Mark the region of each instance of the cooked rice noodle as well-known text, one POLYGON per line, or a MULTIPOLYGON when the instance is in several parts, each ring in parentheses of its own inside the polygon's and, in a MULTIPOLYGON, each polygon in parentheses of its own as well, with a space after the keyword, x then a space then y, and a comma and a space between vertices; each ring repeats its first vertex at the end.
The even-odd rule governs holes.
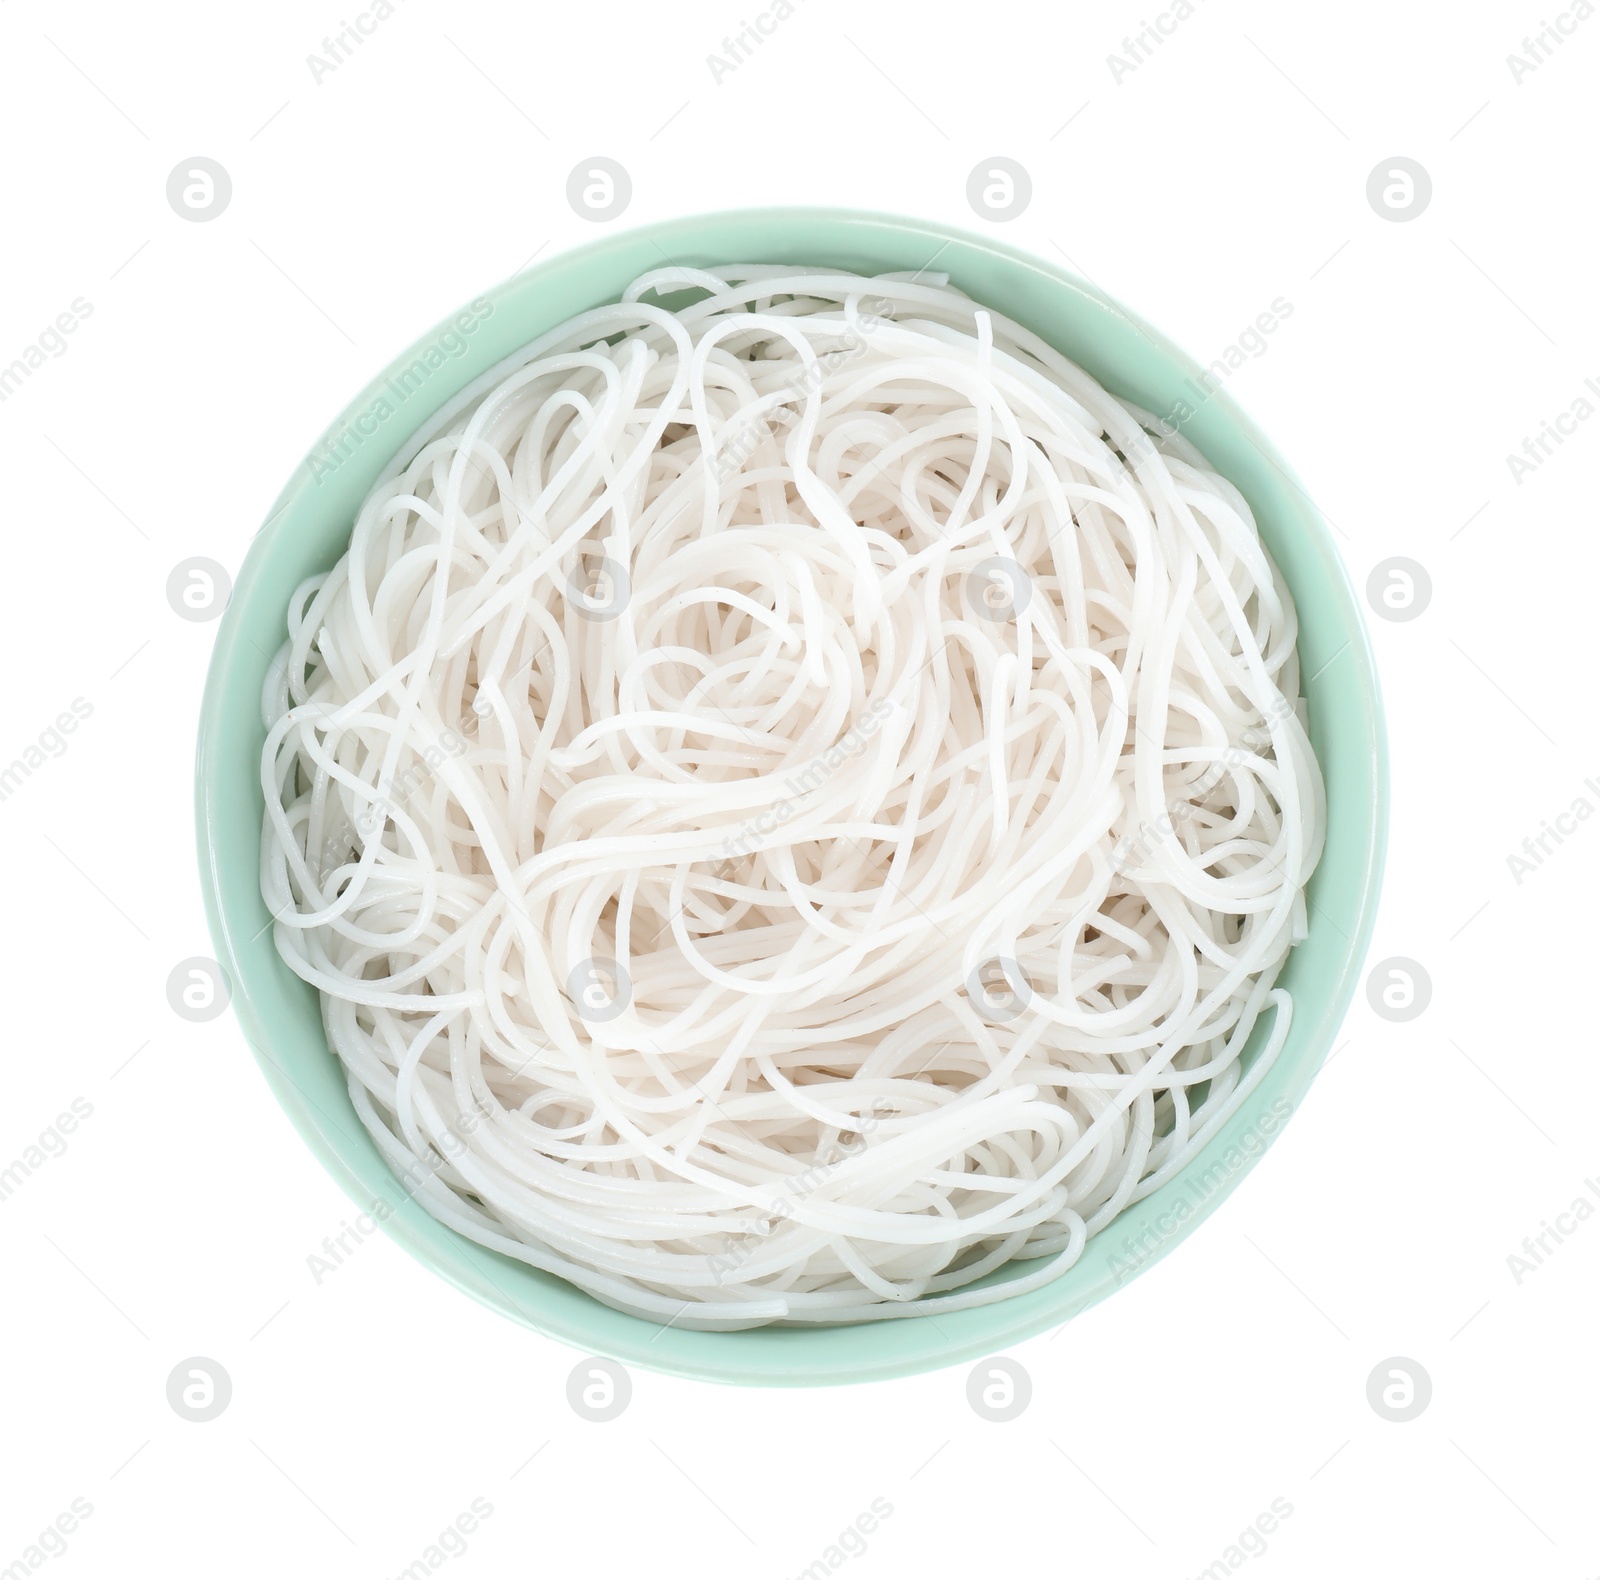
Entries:
POLYGON ((1292 1006, 1273 980, 1306 927, 1303 889, 1322 849, 1323 783, 1303 725, 1294 608, 1240 494, 1193 449, 1018 325, 973 303, 941 278, 751 266, 656 271, 492 369, 413 439, 363 504, 344 558, 297 590, 265 695, 263 886, 282 958, 320 993, 327 1034, 362 1120, 410 1194, 445 1225, 629 1312, 685 1328, 845 1322, 954 1311, 1056 1279, 1120 1211, 1173 1178, 1245 1100, 1283 1046, 1292 1006))

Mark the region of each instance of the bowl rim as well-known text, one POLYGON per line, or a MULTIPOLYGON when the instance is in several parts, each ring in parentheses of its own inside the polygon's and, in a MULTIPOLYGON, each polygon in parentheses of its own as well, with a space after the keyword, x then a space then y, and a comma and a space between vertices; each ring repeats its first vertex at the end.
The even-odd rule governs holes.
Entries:
MULTIPOLYGON (((1304 557, 1330 627, 1346 638, 1321 669, 1348 653, 1329 713, 1351 711, 1350 769, 1364 795, 1340 807, 1348 927, 1337 927, 1344 943, 1324 943, 1314 969, 1333 970, 1311 1029, 1297 1017, 1281 1056, 1254 1095, 1273 1094, 1272 1108, 1244 1106, 1169 1184, 1130 1208, 1096 1237, 1074 1268, 1044 1289, 960 1313, 859 1324, 704 1333, 626 1316, 559 1281, 488 1251, 439 1224, 397 1185, 354 1113, 333 1113, 298 1081, 280 1024, 282 987, 257 948, 267 913, 256 886, 254 913, 239 884, 242 865, 259 866, 260 787, 255 785, 255 844, 241 854, 240 811, 229 802, 237 778, 241 703, 248 704, 260 756, 259 691, 269 661, 246 627, 267 572, 292 520, 335 517, 327 528, 342 553, 352 515, 339 515, 339 501, 367 471, 401 453, 444 403, 533 335, 484 361, 488 338, 365 457, 338 493, 318 497, 317 452, 371 411, 387 385, 468 316, 465 308, 427 331, 350 400, 291 475, 248 548, 217 633, 201 705, 195 774, 197 834, 205 909, 237 1020, 269 1087, 306 1143, 350 1199, 417 1260, 493 1310, 575 1348, 674 1375, 717 1382, 783 1386, 853 1383, 909 1375, 995 1354, 1087 1309, 1181 1244, 1231 1194, 1295 1111, 1324 1059, 1356 989, 1375 921, 1387 843, 1389 794, 1388 753, 1376 663, 1353 584, 1321 514, 1276 449, 1224 386, 1210 391, 1200 415, 1264 461, 1284 487, 1267 480, 1272 532, 1304 557), (1127 1219, 1130 1262, 1119 1271, 1115 1252, 1094 1278, 1090 1258, 1127 1219)), ((1201 367, 1158 329, 1070 270, 988 236, 939 222, 865 210, 813 205, 738 209, 675 217, 614 232, 541 260, 472 300, 526 311, 560 279, 566 295, 582 294, 584 278, 646 246, 668 259, 676 249, 706 258, 708 239, 752 231, 826 234, 816 250, 840 257, 856 242, 868 250, 937 241, 926 268, 952 249, 974 268, 998 267, 1047 298, 1073 302, 1084 334, 1134 332, 1151 347, 1162 377, 1194 378, 1201 367)), ((304 1058, 332 1062, 325 1040, 304 1058)), ((1305 592, 1291 583, 1304 631, 1305 592)), ((800 265, 836 266, 801 255, 800 265)), ((546 328, 572 314, 546 315, 546 328)))

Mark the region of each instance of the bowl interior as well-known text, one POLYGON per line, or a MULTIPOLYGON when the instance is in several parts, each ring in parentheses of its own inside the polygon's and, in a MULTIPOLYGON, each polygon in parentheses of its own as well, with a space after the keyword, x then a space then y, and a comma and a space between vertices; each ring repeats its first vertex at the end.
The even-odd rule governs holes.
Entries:
POLYGON ((276 1097, 338 1184, 416 1258, 493 1309, 588 1352, 700 1379, 759 1384, 839 1383, 903 1375, 993 1353, 1069 1318, 1104 1297, 1195 1229, 1236 1185, 1304 1095, 1350 1001, 1372 928, 1383 857, 1387 795, 1385 744, 1374 664, 1353 590, 1324 523, 1277 453, 1223 391, 1201 401, 1200 368, 1156 331, 1065 270, 992 241, 925 222, 832 209, 773 209, 682 219, 619 233, 545 262, 491 290, 419 341, 354 400, 295 473, 250 548, 219 630, 203 702, 197 763, 198 836, 208 918, 244 1032, 276 1097), (760 261, 846 268, 866 274, 927 268, 1029 327, 1117 393, 1160 415, 1181 402, 1195 410, 1182 429, 1245 495, 1296 600, 1311 736, 1326 776, 1329 822, 1325 855, 1309 887, 1309 936, 1290 956, 1280 980, 1294 998, 1293 1028, 1276 1064, 1244 1106, 1183 1173, 1095 1237, 1076 1266, 1048 1287, 966 1312, 819 1328, 771 1328, 724 1334, 679 1330, 615 1312, 565 1282, 483 1249, 439 1224, 407 1196, 357 1119, 322 1030, 316 994, 279 960, 257 883, 261 821, 259 696, 293 588, 343 555, 358 505, 387 463, 438 408, 519 347, 578 312, 617 299, 631 279, 668 261, 700 265, 760 261))

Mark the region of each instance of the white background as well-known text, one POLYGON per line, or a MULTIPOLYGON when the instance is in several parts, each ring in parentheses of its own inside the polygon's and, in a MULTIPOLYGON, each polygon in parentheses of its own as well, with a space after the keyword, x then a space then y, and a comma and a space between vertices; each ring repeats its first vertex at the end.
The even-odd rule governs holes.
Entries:
POLYGON ((1597 420, 1519 482, 1505 457, 1600 378, 1592 159, 1600 18, 1517 83, 1506 61, 1549 8, 1361 0, 1334 10, 1207 0, 1120 83, 1106 62, 1160 2, 885 6, 802 0, 755 56, 715 83, 705 57, 764 3, 526 7, 507 0, 401 0, 354 57, 315 82, 306 59, 364 0, 0 8, 0 367, 82 296, 93 313, 0 407, 5 607, 0 762, 19 756, 78 697, 93 714, 0 805, 9 1014, 0 1167, 18 1159, 77 1097, 93 1114, 0 1205, 4 1390, 0 1413, 0 1571, 77 1497, 93 1506, 46 1574, 398 1575, 476 1497, 494 1508, 447 1574, 799 1575, 877 1497, 894 1511, 842 1573, 1195 1576, 1279 1497, 1294 1509, 1245 1573, 1587 1576, 1600 1569, 1594 1494, 1598 1217, 1517 1282, 1506 1259, 1600 1175, 1594 997, 1600 821, 1586 823, 1518 884, 1506 859, 1600 775, 1593 705, 1597 420), (191 843, 191 742, 214 625, 179 620, 164 593, 173 566, 201 553, 233 569, 280 486, 333 413, 401 348, 487 285, 597 231, 566 204, 568 172, 597 154, 621 161, 635 189, 621 225, 747 203, 824 202, 900 211, 981 229, 1077 268, 1209 362, 1281 295, 1294 313, 1227 386, 1272 434, 1334 524, 1355 581, 1395 554, 1428 568, 1433 602, 1410 623, 1373 619, 1395 754, 1393 844, 1373 955, 1415 958, 1434 982, 1427 1012, 1395 1026, 1357 998, 1336 1054, 1284 1137, 1209 1225, 1102 1307, 1013 1353, 1033 1377, 1032 1406, 1003 1426, 968 1408, 965 1368, 872 1387, 795 1392, 722 1389, 636 1372, 631 1408, 605 1426, 578 1419, 565 1400, 576 1354, 485 1312, 376 1236, 318 1286, 306 1261, 352 1212, 273 1103, 230 1017, 194 1026, 169 1010, 164 983, 177 961, 209 952, 191 843), (226 213, 188 224, 165 201, 168 172, 196 154, 220 161, 234 184, 226 213), (1000 154, 1031 172, 1032 205, 1002 227, 968 209, 968 172, 1000 154), (181 1420, 165 1399, 171 1368, 197 1354, 227 1369, 233 1401, 209 1424, 181 1420), (1384 1421, 1366 1402, 1372 1368, 1400 1355, 1430 1374, 1432 1403, 1409 1424, 1384 1421), (1368 206, 1368 172, 1401 154, 1431 173, 1428 210, 1396 224, 1368 206))

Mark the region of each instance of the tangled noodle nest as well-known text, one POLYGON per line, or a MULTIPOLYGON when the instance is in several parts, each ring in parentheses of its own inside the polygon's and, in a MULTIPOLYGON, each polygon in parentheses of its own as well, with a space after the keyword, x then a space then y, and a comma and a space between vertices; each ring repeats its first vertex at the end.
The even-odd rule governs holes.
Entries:
POLYGON ((321 993, 327 1032, 363 1121, 416 1197, 443 1223, 631 1312, 693 1328, 855 1321, 983 1304, 1056 1278, 1115 1214, 1174 1175, 1236 1108, 1282 1046, 1291 1007, 1273 979, 1306 925, 1302 890, 1322 848, 1322 781, 1300 717, 1295 611, 1240 495, 1192 449, 1027 332, 932 277, 753 267, 659 270, 493 369, 420 436, 363 505, 344 559, 297 591, 265 706, 263 885, 283 958, 321 993), (1271 1028, 1247 1066, 1239 1056, 1269 1001, 1271 1028))

